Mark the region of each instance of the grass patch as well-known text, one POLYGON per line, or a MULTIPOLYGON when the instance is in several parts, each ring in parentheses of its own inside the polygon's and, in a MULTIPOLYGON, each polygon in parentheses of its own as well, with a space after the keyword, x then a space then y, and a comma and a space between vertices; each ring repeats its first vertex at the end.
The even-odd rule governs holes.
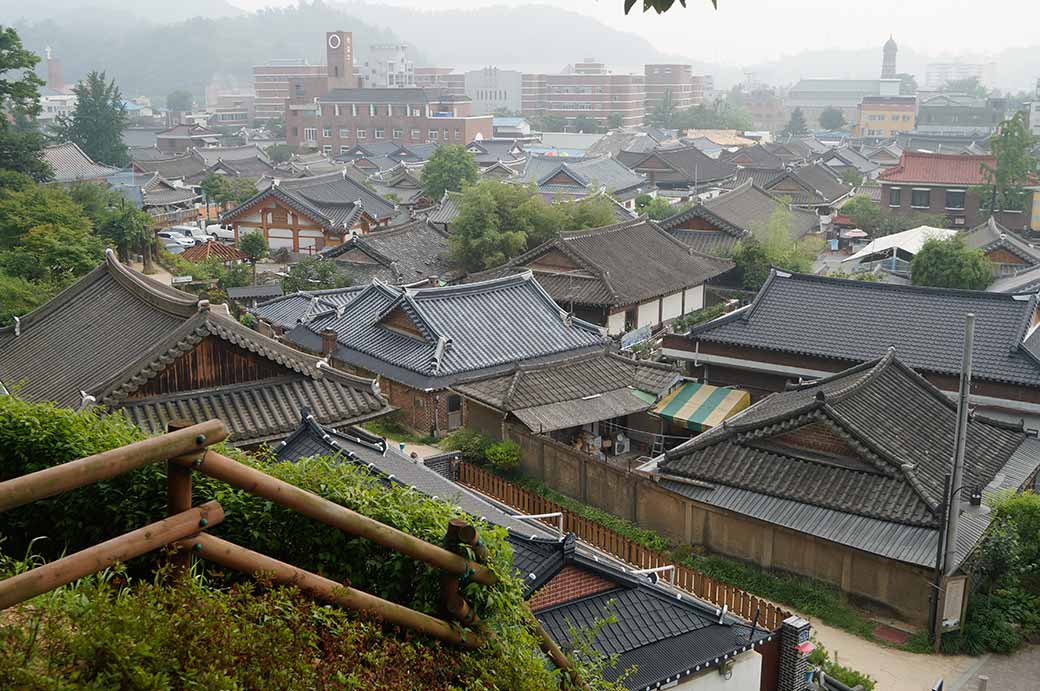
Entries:
POLYGON ((437 441, 434 437, 421 435, 406 427, 403 423, 399 412, 395 412, 364 423, 362 427, 372 433, 395 441, 423 445, 433 445, 437 441))

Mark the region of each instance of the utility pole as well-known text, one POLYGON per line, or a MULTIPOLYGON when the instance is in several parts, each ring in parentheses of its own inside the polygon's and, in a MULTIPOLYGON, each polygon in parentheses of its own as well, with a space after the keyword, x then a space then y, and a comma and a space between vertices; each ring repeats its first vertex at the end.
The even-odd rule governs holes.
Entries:
POLYGON ((957 567, 955 555, 957 542, 960 507, 960 495, 963 489, 963 471, 966 439, 968 431, 969 400, 972 372, 972 353, 975 324, 975 314, 967 313, 965 320, 964 342, 957 412, 957 420, 951 486, 948 501, 948 510, 946 537, 946 552, 944 562, 945 575, 949 576, 957 567))

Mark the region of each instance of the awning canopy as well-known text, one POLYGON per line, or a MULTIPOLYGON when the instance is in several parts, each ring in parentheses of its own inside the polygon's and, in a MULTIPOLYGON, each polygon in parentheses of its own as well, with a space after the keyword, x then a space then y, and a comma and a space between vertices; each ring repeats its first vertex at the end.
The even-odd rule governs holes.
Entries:
POLYGON ((653 405, 653 400, 648 401, 639 395, 644 393, 627 387, 610 391, 583 398, 557 402, 512 411, 513 415, 535 433, 545 433, 553 431, 611 419, 647 410, 653 405))
POLYGON ((744 391, 727 387, 720 387, 694 382, 686 382, 659 402, 651 412, 656 415, 694 431, 703 431, 718 425, 750 405, 750 395, 744 391))

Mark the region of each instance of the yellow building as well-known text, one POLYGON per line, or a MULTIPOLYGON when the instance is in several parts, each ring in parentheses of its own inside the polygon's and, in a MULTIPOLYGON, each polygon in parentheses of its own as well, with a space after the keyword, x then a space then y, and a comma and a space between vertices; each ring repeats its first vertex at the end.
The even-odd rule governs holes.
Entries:
POLYGON ((917 101, 916 96, 865 96, 858 107, 858 117, 854 133, 855 137, 880 139, 894 137, 899 133, 913 131, 916 125, 917 101))

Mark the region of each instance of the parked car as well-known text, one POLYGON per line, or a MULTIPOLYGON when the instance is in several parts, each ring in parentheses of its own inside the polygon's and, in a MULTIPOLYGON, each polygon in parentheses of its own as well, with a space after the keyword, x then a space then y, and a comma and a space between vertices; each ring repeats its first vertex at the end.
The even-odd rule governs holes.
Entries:
POLYGON ((172 226, 169 230, 178 232, 182 235, 186 237, 194 240, 194 244, 202 244, 208 241, 218 239, 213 235, 209 234, 203 229, 191 224, 180 225, 172 226))
POLYGON ((172 240, 171 242, 164 242, 164 248, 167 253, 174 255, 180 254, 185 251, 185 247, 172 240))
POLYGON ((233 243, 235 239, 233 230, 228 226, 217 224, 211 224, 206 227, 206 232, 211 235, 215 236, 219 241, 226 243, 233 243))
POLYGON ((163 241, 164 245, 176 244, 183 249, 192 247, 196 244, 196 240, 192 237, 188 237, 178 231, 171 228, 158 231, 156 235, 163 241))

